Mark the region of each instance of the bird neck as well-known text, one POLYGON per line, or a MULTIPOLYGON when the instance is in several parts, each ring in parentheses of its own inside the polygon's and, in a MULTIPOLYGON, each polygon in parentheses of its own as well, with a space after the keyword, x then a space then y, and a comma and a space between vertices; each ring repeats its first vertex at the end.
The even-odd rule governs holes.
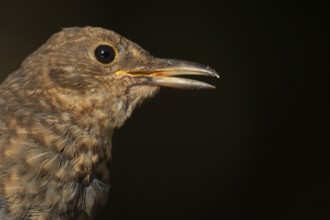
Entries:
POLYGON ((146 98, 154 95, 157 89, 151 90, 147 87, 135 87, 130 90, 129 94, 123 95, 117 90, 123 87, 113 88, 117 91, 105 93, 100 93, 100 90, 94 91, 74 91, 48 85, 34 85, 32 81, 26 80, 18 71, 9 77, 3 85, 2 92, 4 101, 8 103, 7 108, 8 115, 14 115, 7 118, 8 122, 20 128, 20 133, 16 133, 15 140, 19 145, 19 139, 30 139, 36 149, 26 146, 29 154, 25 155, 30 167, 38 167, 35 172, 43 173, 56 178, 60 181, 70 181, 74 179, 86 184, 90 183, 95 176, 103 182, 108 183, 109 175, 107 165, 111 157, 111 139, 114 129, 120 127, 131 114, 134 108, 146 98), (19 117, 25 120, 16 120, 19 117))
POLYGON ((5 117, 8 128, 7 130, 10 141, 18 145, 12 149, 21 149, 22 153, 18 154, 14 161, 27 161, 27 166, 36 172, 37 176, 46 176, 51 177, 58 181, 64 182, 77 181, 85 185, 90 184, 95 177, 104 183, 109 183, 109 175, 108 166, 111 156, 111 139, 114 128, 117 124, 113 126, 108 113, 111 109, 105 108, 105 101, 98 102, 98 97, 82 99, 75 98, 75 94, 63 94, 51 88, 47 90, 41 89, 25 89, 24 94, 20 91, 21 85, 14 86, 9 83, 5 85, 11 85, 10 89, 4 88, 0 88, 4 94, 2 101, 8 103, 6 108, 1 110, 2 114, 6 114, 9 117, 5 117), (20 143, 26 143, 23 147, 20 143), (15 129, 15 132, 8 132, 15 129))
POLYGON ((61 181, 67 178, 77 180, 87 185, 91 183, 95 177, 104 183, 109 183, 109 175, 108 166, 111 156, 111 138, 117 122, 111 120, 110 110, 104 101, 99 100, 97 96, 89 96, 81 100, 81 93, 78 99, 72 94, 62 94, 54 90, 49 90, 44 102, 51 106, 51 111, 45 113, 41 123, 39 123, 44 135, 46 136, 44 146, 51 146, 52 150, 64 156, 68 162, 69 169, 63 167, 63 169, 72 170, 72 172, 65 172, 59 176, 61 181), (56 92, 56 100, 48 98, 52 96, 52 92, 56 92))

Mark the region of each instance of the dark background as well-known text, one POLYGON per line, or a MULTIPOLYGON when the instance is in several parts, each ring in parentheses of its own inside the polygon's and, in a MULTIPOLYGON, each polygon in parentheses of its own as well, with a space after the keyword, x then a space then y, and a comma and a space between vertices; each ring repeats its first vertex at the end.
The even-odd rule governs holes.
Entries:
POLYGON ((116 132, 114 138, 113 160, 111 165, 112 185, 108 205, 97 219, 287 219, 329 219, 330 203, 329 159, 326 150, 329 146, 329 110, 327 106, 329 99, 325 91, 329 83, 324 77, 329 73, 328 55, 329 37, 325 34, 330 25, 326 22, 326 7, 313 1, 298 2, 300 4, 224 1, 215 3, 202 2, 156 1, 150 2, 134 1, 55 1, 49 2, 17 1, 9 5, 0 2, 0 67, 1 79, 19 67, 22 60, 62 27, 91 25, 112 29, 139 44, 156 56, 196 61, 214 67, 221 75, 221 79, 204 79, 218 87, 214 91, 182 91, 163 89, 159 95, 138 108, 122 129, 116 132))

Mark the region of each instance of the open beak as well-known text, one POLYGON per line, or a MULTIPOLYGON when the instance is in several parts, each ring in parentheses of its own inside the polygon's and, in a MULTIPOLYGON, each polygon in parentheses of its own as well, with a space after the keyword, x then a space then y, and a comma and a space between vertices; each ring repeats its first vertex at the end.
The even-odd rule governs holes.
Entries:
POLYGON ((187 61, 174 60, 170 59, 161 59, 155 58, 145 67, 138 67, 132 70, 126 71, 120 71, 116 73, 121 74, 128 74, 135 77, 141 77, 145 79, 142 84, 145 85, 168 87, 184 89, 210 89, 215 88, 214 86, 200 81, 184 78, 176 77, 178 76, 193 75, 209 76, 219 78, 219 76, 216 71, 206 66, 199 64, 187 61))

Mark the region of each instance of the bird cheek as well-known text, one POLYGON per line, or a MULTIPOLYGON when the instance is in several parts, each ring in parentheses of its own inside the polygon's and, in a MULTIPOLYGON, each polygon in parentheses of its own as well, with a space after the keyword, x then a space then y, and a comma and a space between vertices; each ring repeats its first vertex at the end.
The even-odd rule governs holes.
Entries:
POLYGON ((55 86, 57 86, 74 90, 80 90, 82 91, 91 86, 88 85, 91 84, 91 81, 87 79, 80 74, 78 74, 74 72, 69 72, 64 69, 60 68, 62 69, 54 69, 50 70, 48 74, 51 81, 54 85, 55 86))

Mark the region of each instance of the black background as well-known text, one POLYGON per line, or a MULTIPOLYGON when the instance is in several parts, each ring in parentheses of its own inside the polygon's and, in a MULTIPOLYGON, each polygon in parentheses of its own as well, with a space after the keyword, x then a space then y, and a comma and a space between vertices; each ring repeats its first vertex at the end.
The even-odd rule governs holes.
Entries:
POLYGON ((329 118, 328 97, 325 90, 329 82, 324 78, 329 72, 327 52, 329 37, 325 34, 330 25, 326 22, 326 7, 313 1, 308 1, 291 4, 286 3, 238 2, 232 1, 212 3, 205 1, 198 2, 160 1, 147 2, 137 1, 55 1, 49 2, 17 1, 10 4, 0 3, 0 64, 1 78, 18 68, 23 59, 62 27, 91 25, 112 29, 139 44, 156 56, 196 61, 214 67, 221 75, 221 79, 204 79, 218 87, 214 91, 187 91, 163 89, 160 94, 137 109, 123 127, 115 133, 111 177, 112 185, 108 205, 96 219, 298 219, 329 219, 330 203, 329 159, 326 150, 329 146, 329 118))

